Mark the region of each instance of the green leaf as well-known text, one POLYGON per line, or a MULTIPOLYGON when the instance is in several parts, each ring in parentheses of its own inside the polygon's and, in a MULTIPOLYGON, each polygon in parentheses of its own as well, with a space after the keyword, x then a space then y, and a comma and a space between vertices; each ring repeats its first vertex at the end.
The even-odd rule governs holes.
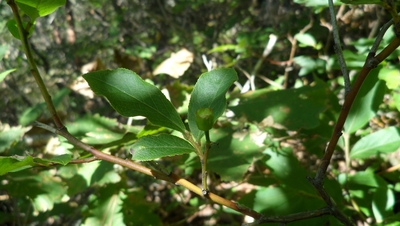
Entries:
POLYGON ((348 178, 347 182, 350 189, 353 190, 364 190, 367 188, 377 188, 387 186, 387 182, 373 172, 371 171, 365 171, 363 172, 358 172, 348 178))
POLYGON ((231 50, 236 50, 240 47, 238 45, 232 44, 224 44, 226 45, 222 45, 215 47, 207 52, 209 53, 207 54, 218 52, 225 52, 231 50))
POLYGON ((227 91, 234 81, 238 79, 237 75, 234 69, 220 68, 202 74, 198 80, 191 95, 189 106, 189 113, 188 117, 189 125, 191 131, 196 140, 198 140, 203 136, 204 132, 199 130, 195 120, 196 116, 196 112, 201 108, 211 108, 214 115, 214 123, 224 112, 226 108, 226 100, 225 96, 227 91))
MULTIPOLYGON (((19 123, 24 126, 26 126, 30 124, 36 120, 43 112, 46 108, 46 104, 43 102, 36 104, 33 106, 26 109, 22 114, 19 119, 19 123)), ((55 107, 59 106, 65 96, 67 96, 71 91, 70 89, 64 88, 63 89, 56 93, 56 94, 53 99, 53 103, 55 107)))
POLYGON ((394 152, 399 149, 400 145, 400 129, 392 126, 378 131, 368 135, 360 139, 354 146, 351 151, 350 156, 352 158, 358 158, 362 159, 374 156, 380 153, 390 153, 394 152))
POLYGON ((393 190, 388 187, 379 187, 373 194, 372 209, 377 223, 381 223, 388 217, 394 215, 393 210, 396 201, 395 196, 393 190))
POLYGON ((69 163, 72 159, 72 155, 68 154, 64 154, 62 155, 56 156, 51 159, 38 158, 36 157, 34 158, 34 162, 37 163, 48 166, 52 163, 57 163, 63 165, 65 165, 69 163))
POLYGON ((95 195, 91 195, 91 200, 88 206, 89 217, 84 220, 83 226, 106 225, 113 226, 124 225, 123 219, 124 217, 121 211, 122 211, 123 200, 126 196, 117 185, 110 185, 99 188, 95 195))
POLYGON ((383 80, 385 81, 388 88, 391 89, 395 89, 400 87, 400 74, 399 69, 394 69, 382 68, 379 72, 379 79, 383 80))
POLYGON ((42 17, 52 13, 53 12, 59 7, 65 5, 66 1, 67 0, 16 0, 17 5, 30 17, 32 21, 36 20, 38 17, 42 17))
MULTIPOLYGON (((243 180, 243 177, 256 156, 262 156, 261 152, 264 148, 256 144, 255 139, 261 139, 257 141, 262 144, 264 137, 256 137, 261 132, 254 127, 249 128, 248 132, 235 132, 232 128, 214 129, 210 130, 210 140, 218 145, 213 145, 210 150, 207 165, 209 171, 217 173, 221 178, 221 180, 228 181, 235 181, 239 182, 243 180)), ((192 161, 198 161, 197 158, 192 161)))
POLYGON ((135 187, 135 189, 130 189, 130 191, 126 193, 127 197, 124 200, 122 211, 124 214, 124 219, 125 225, 145 225, 158 226, 165 225, 165 221, 163 225, 162 221, 157 213, 162 203, 156 202, 150 202, 146 200, 147 192, 143 190, 142 191, 139 187, 135 187))
POLYGON ((317 58, 317 59, 311 57, 305 56, 298 56, 294 58, 293 61, 301 67, 299 74, 299 76, 304 76, 315 71, 319 73, 323 73, 324 72, 326 67, 326 63, 324 60, 320 59, 317 58))
POLYGON ((243 94, 239 105, 230 108, 235 114, 237 118, 244 116, 251 122, 255 121, 259 122, 271 115, 274 123, 278 123, 290 130, 297 130, 301 128, 309 129, 314 128, 319 125, 319 114, 323 112, 327 107, 327 97, 330 91, 322 81, 316 81, 314 86, 306 86, 296 89, 272 91, 268 89, 263 89, 247 94, 243 94))
POLYGON ((187 141, 175 136, 167 134, 159 134, 161 135, 148 136, 142 137, 135 143, 131 146, 132 159, 142 161, 148 161, 163 157, 177 155, 188 154, 195 151, 194 147, 187 141))
POLYGON ((317 43, 315 39, 311 34, 307 33, 299 33, 294 36, 295 38, 296 39, 302 44, 306 46, 315 47, 317 43))
POLYGON ((112 119, 100 116, 98 113, 92 116, 86 115, 84 117, 73 120, 75 121, 66 125, 70 133, 79 138, 84 142, 93 145, 106 144, 123 138, 125 130, 119 128, 119 124, 116 119, 112 119))
POLYGON ((16 71, 16 69, 11 69, 4 71, 0 73, 0 82, 2 82, 5 78, 6 76, 12 72, 16 71))
MULTIPOLYGON (((8 46, 7 44, 4 44, 0 45, 0 60, 2 60, 7 51, 8 47, 8 46)), ((0 82, 2 81, 0 78, 0 82)))
POLYGON ((173 106, 159 89, 143 80, 135 73, 129 70, 123 68, 115 70, 107 70, 97 71, 86 74, 83 76, 87 81, 94 92, 99 95, 105 96, 115 110, 122 115, 127 117, 136 116, 145 116, 154 124, 171 128, 183 132, 185 131, 185 127, 179 115, 173 106))
POLYGON ((383 81, 378 79, 379 69, 375 69, 368 75, 361 87, 351 108, 348 116, 345 123, 344 128, 347 133, 351 134, 366 125, 369 120, 375 115, 378 110, 379 106, 382 102, 385 92, 385 85, 383 81))
MULTIPOLYGON (((19 32, 18 27, 15 20, 12 19, 7 22, 7 27, 10 32, 15 38, 21 40, 19 32)), ((34 26, 30 26, 28 37, 29 37, 33 34, 34 28, 34 26)), ((27 27, 27 23, 23 22, 23 26, 26 27, 27 27)))
POLYGON ((0 176, 5 174, 9 172, 14 172, 19 171, 24 169, 29 168, 33 165, 34 165, 33 159, 31 156, 21 157, 23 156, 4 157, 0 156, 0 166, 1 164, 0 171, 0 176))

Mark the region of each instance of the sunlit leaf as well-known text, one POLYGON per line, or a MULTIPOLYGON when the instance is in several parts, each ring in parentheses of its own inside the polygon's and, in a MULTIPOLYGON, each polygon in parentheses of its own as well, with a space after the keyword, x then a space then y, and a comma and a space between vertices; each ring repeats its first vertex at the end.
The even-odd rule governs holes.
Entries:
POLYGON ((145 116, 154 124, 171 128, 183 132, 185 131, 185 127, 180 117, 173 106, 159 89, 143 80, 135 73, 129 70, 123 68, 115 70, 107 70, 91 72, 83 76, 88 82, 90 86, 95 93, 106 97, 115 110, 124 116, 145 116))
POLYGON ((351 134, 366 125, 367 122, 375 115, 378 110, 379 106, 382 102, 385 91, 385 85, 383 81, 378 79, 379 69, 374 69, 368 76, 365 80, 361 87, 351 108, 348 116, 345 123, 344 127, 346 132, 351 134))
POLYGON ((189 106, 189 113, 188 118, 190 130, 197 141, 201 138, 204 132, 199 130, 196 125, 195 116, 196 112, 201 108, 211 108, 214 115, 214 122, 223 114, 226 108, 226 99, 225 95, 230 86, 238 79, 237 75, 234 69, 220 68, 222 69, 216 69, 209 72, 203 73, 198 80, 191 95, 189 106))
POLYGON ((3 175, 10 172, 14 172, 29 168, 33 165, 34 165, 33 158, 30 156, 23 157, 21 156, 4 157, 0 156, 0 166, 1 164, 0 171, 0 175, 3 175))
POLYGON ((380 153, 390 153, 394 152, 399 149, 400 145, 400 129, 392 126, 378 131, 368 135, 360 139, 354 146, 351 151, 350 156, 352 158, 361 158, 361 159, 365 158, 372 157, 380 153))
POLYGON ((393 89, 400 88, 400 72, 398 69, 394 69, 382 68, 383 69, 379 70, 379 79, 383 80, 385 81, 387 86, 389 89, 393 89))
POLYGON ((11 69, 4 71, 0 73, 0 82, 2 82, 5 78, 6 76, 12 72, 16 71, 16 69, 11 69))
POLYGON ((351 175, 348 179, 348 183, 351 189, 356 189, 360 187, 358 186, 363 186, 371 188, 378 188, 382 186, 386 186, 388 184, 382 178, 370 171, 366 171, 362 172, 357 172, 353 175, 351 175))
POLYGON ((17 5, 30 17, 32 21, 36 20, 36 18, 45 16, 52 13, 53 12, 58 8, 61 6, 65 5, 66 1, 67 0, 16 0, 17 5))
POLYGON ((190 154, 188 153, 194 152, 194 147, 187 141, 175 136, 167 134, 158 134, 160 135, 146 136, 141 138, 131 146, 132 160, 148 161, 163 157, 170 156, 185 154, 190 154))
POLYGON ((294 36, 301 44, 302 44, 306 46, 315 47, 317 43, 315 39, 311 34, 307 33, 299 33, 294 36))
POLYGON ((392 189, 386 186, 381 186, 383 187, 379 187, 373 194, 373 196, 372 209, 377 223, 382 223, 385 219, 386 218, 393 215, 393 210, 396 200, 395 195, 392 189))

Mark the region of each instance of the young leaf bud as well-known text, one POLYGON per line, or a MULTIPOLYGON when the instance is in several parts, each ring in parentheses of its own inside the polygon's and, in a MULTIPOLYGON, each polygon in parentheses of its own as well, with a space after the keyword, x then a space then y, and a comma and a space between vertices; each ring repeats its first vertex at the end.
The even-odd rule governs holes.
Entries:
POLYGON ((196 116, 195 120, 198 128, 203 131, 208 131, 213 127, 214 121, 214 116, 211 108, 201 108, 196 112, 196 116))

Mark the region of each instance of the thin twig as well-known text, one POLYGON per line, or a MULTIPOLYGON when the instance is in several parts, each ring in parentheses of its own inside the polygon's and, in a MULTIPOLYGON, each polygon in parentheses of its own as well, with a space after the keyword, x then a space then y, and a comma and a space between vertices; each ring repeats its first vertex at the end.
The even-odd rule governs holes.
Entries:
POLYGON ((318 183, 322 183, 323 179, 325 175, 335 148, 337 144, 338 140, 342 134, 342 129, 351 107, 360 88, 365 79, 371 70, 377 66, 381 62, 391 54, 400 44, 400 38, 397 37, 392 40, 392 42, 375 57, 375 53, 369 53, 365 63, 359 74, 358 78, 355 82, 353 87, 345 98, 345 101, 342 107, 342 110, 340 114, 327 148, 323 157, 316 176, 315 175, 315 179, 318 183))
POLYGON ((32 74, 35 80, 39 87, 39 89, 44 99, 48 109, 52 117, 56 127, 60 129, 64 127, 59 117, 53 104, 52 100, 40 74, 33 56, 32 51, 28 39, 29 31, 24 28, 17 6, 14 0, 8 0, 7 3, 11 8, 13 12, 14 18, 16 22, 18 29, 22 46, 26 56, 32 74))
MULTIPOLYGON (((127 159, 122 159, 117 157, 100 151, 84 143, 77 139, 68 132, 66 128, 64 128, 59 130, 45 124, 41 123, 37 123, 37 126, 61 136, 65 138, 72 144, 92 154, 96 159, 105 161, 120 165, 139 172, 164 181, 170 182, 176 185, 180 185, 201 196, 203 196, 203 189, 197 186, 173 173, 167 174, 160 171, 155 170, 151 169, 127 159)), ((206 197, 212 201, 219 204, 227 207, 254 218, 259 219, 262 215, 253 210, 243 207, 231 201, 221 197, 213 193, 208 192, 206 197)))
POLYGON ((341 70, 344 78, 345 92, 346 96, 349 93, 350 89, 350 81, 349 74, 348 74, 346 62, 345 62, 340 41, 338 28, 336 22, 336 17, 333 4, 333 0, 328 0, 329 2, 329 9, 331 20, 333 35, 334 40, 336 48, 335 48, 341 70))

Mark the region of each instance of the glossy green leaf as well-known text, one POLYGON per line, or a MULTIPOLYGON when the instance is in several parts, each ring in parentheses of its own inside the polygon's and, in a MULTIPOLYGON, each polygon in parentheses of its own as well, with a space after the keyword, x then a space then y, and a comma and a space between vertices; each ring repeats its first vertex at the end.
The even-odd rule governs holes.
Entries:
POLYGON ((4 157, 0 156, 0 166, 1 164, 0 171, 0 176, 10 172, 14 172, 29 168, 33 165, 34 165, 33 158, 30 156, 23 157, 21 156, 4 157))
POLYGON ((36 20, 38 17, 42 17, 52 13, 53 12, 58 8, 61 6, 65 5, 66 1, 67 0, 16 0, 17 5, 30 17, 32 21, 36 20))
POLYGON ((347 133, 351 134, 366 125, 369 120, 374 116, 378 110, 379 106, 382 102, 385 91, 385 85, 383 81, 378 78, 379 69, 377 68, 370 73, 365 80, 361 87, 351 108, 348 116, 345 123, 344 128, 347 133))
POLYGON ((5 78, 6 76, 12 72, 16 71, 16 69, 11 69, 4 71, 0 73, 0 82, 2 82, 5 78))
POLYGON ((220 68, 202 74, 196 83, 190 99, 189 106, 189 113, 188 117, 189 125, 191 131, 196 140, 198 140, 203 136, 204 132, 199 130, 195 120, 196 116, 196 112, 201 108, 211 108, 214 115, 214 123, 224 112, 226 108, 226 99, 225 95, 230 86, 238 79, 237 75, 234 69, 220 68))
POLYGON ((99 95, 105 96, 110 103, 117 112, 124 116, 145 116, 154 124, 171 128, 183 132, 185 131, 185 127, 179 115, 171 103, 159 89, 143 80, 135 73, 129 70, 120 68, 122 69, 110 70, 106 70, 91 72, 83 76, 88 82, 92 90, 99 95))
POLYGON ((293 89, 273 91, 266 89, 257 90, 255 92, 242 95, 241 100, 239 105, 230 108, 235 114, 237 118, 244 116, 251 122, 259 122, 271 115, 274 123, 278 123, 290 130, 297 130, 301 128, 309 129, 314 128, 319 125, 319 114, 323 112, 328 107, 326 99, 329 91, 328 87, 321 81, 316 81, 315 86, 305 86, 297 89, 293 89))
POLYGON ((141 138, 131 146, 130 150, 132 154, 132 159, 142 161, 148 161, 163 157, 177 155, 188 154, 195 151, 194 147, 187 141, 175 136, 167 134, 161 134, 157 135, 151 136, 146 136, 141 138))
POLYGON ((362 159, 365 158, 372 157, 380 153, 390 153, 394 152, 399 149, 400 145, 400 129, 392 126, 378 131, 368 135, 360 139, 353 147, 350 154, 350 158, 358 158, 362 159))

